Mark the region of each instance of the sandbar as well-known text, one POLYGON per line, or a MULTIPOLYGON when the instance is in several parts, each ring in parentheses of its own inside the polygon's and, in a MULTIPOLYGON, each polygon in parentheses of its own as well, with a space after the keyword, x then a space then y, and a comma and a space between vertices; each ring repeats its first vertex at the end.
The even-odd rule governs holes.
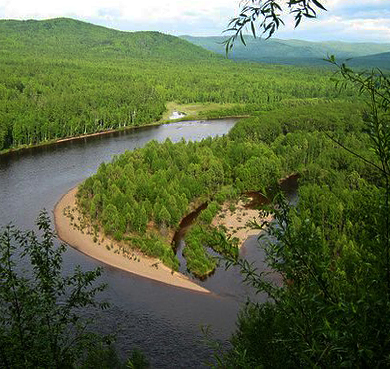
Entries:
MULTIPOLYGON (((65 209, 75 208, 76 201, 77 186, 67 193, 59 200, 54 209, 54 214, 55 226, 58 238, 70 246, 83 253, 106 264, 137 275, 146 278, 181 288, 203 293, 211 293, 208 290, 198 285, 192 281, 186 276, 178 272, 173 272, 158 259, 145 256, 139 252, 132 252, 131 258, 120 253, 119 250, 115 245, 115 241, 109 239, 99 234, 99 239, 106 239, 105 245, 94 242, 94 237, 76 228, 71 224, 71 220, 65 213, 65 209), (106 246, 108 242, 115 246, 109 250, 106 246)), ((73 216, 77 218, 79 214, 74 210, 73 216)))
POLYGON ((238 245, 240 249, 248 237, 254 235, 260 235, 261 230, 252 228, 248 223, 255 221, 260 225, 265 221, 269 222, 273 219, 272 215, 264 217, 258 209, 249 209, 245 207, 245 203, 240 199, 237 203, 234 204, 234 211, 229 210, 232 203, 226 201, 222 206, 222 208, 214 218, 212 222, 212 226, 218 227, 222 225, 226 228, 226 235, 233 238, 236 237, 239 241, 238 245))

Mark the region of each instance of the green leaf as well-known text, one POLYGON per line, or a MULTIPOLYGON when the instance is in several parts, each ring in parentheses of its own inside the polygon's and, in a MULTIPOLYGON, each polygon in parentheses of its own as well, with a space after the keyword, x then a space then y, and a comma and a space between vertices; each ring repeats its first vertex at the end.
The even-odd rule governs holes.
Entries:
POLYGON ((313 3, 319 8, 325 11, 327 11, 327 10, 320 2, 316 0, 312 0, 313 3))
POLYGON ((255 22, 251 21, 251 27, 252 33, 254 37, 255 39, 256 37, 256 33, 254 23, 255 22))
POLYGON ((242 32, 241 30, 239 34, 240 36, 241 41, 246 47, 246 43, 243 36, 242 32))

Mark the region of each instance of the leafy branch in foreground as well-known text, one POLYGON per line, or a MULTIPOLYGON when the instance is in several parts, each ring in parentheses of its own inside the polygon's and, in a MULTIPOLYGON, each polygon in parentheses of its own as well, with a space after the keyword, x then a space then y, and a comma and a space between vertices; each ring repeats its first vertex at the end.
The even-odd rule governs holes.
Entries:
POLYGON ((233 35, 228 38, 225 42, 226 54, 233 48, 235 41, 239 38, 241 42, 245 45, 245 40, 242 33, 250 26, 252 35, 256 38, 256 27, 258 27, 261 33, 266 36, 266 39, 270 38, 280 26, 285 24, 282 18, 287 9, 289 13, 294 15, 295 21, 295 28, 299 25, 303 18, 316 18, 318 10, 326 11, 326 8, 322 5, 322 1, 314 0, 245 0, 241 4, 240 14, 229 22, 228 27, 224 32, 233 32, 233 35))
MULTIPOLYGON (((338 64, 334 56, 330 56, 327 61, 336 66, 338 70, 336 73, 336 85, 345 88, 348 83, 351 83, 358 89, 359 93, 367 96, 367 107, 363 115, 366 126, 366 131, 371 141, 372 148, 375 153, 379 163, 368 162, 379 171, 383 179, 385 191, 384 206, 385 231, 381 236, 385 251, 386 269, 387 293, 390 299, 390 182, 390 97, 390 79, 380 69, 373 69, 370 73, 364 72, 356 73, 344 63, 338 64)), ((367 161, 365 158, 360 159, 367 161)), ((346 148, 350 153, 351 151, 346 148)))
POLYGON ((348 83, 352 83, 358 89, 359 93, 367 96, 367 107, 364 113, 364 120, 366 123, 366 130, 372 142, 372 147, 376 155, 380 162, 380 167, 377 167, 387 179, 390 175, 390 80, 388 76, 378 69, 374 69, 369 73, 364 71, 357 73, 344 63, 338 64, 334 56, 330 56, 327 61, 339 68, 335 76, 336 86, 342 89, 346 87, 348 83))
MULTIPOLYGON (((299 193, 299 202, 295 208, 290 208, 282 198, 274 209, 274 221, 266 225, 270 240, 265 247, 269 266, 283 283, 274 283, 243 260, 238 261, 246 281, 253 285, 257 292, 266 292, 271 300, 264 304, 248 303, 239 316, 237 330, 231 339, 232 349, 220 358, 221 367, 353 367, 388 367, 390 363, 390 322, 388 318, 390 311, 389 215, 390 101, 390 85, 388 77, 381 72, 374 70, 370 73, 356 73, 343 64, 339 66, 332 57, 329 61, 338 66, 341 86, 353 83, 367 99, 367 107, 363 114, 369 146, 361 155, 340 141, 329 135, 339 145, 348 149, 342 151, 346 158, 352 154, 380 174, 364 177, 359 175, 359 181, 353 186, 345 180, 351 173, 349 168, 345 166, 333 170, 334 182, 325 177, 305 182, 304 171, 299 193), (375 153, 375 158, 368 159, 370 150, 375 153)), ((324 161, 317 165, 324 170, 324 161)))
POLYGON ((94 284, 102 272, 101 268, 86 272, 77 267, 72 275, 64 277, 62 273, 62 255, 65 250, 65 244, 55 247, 54 242, 55 235, 51 227, 48 214, 42 210, 37 220, 37 225, 42 234, 40 240, 34 231, 22 232, 11 225, 4 228, 0 235, 0 366, 5 368, 24 367, 46 367, 50 368, 71 367, 80 362, 87 352, 105 339, 87 331, 89 321, 81 319, 79 309, 88 306, 104 309, 108 307, 108 303, 96 301, 96 295, 105 289, 105 284, 94 284), (29 271, 20 271, 24 265, 29 271))

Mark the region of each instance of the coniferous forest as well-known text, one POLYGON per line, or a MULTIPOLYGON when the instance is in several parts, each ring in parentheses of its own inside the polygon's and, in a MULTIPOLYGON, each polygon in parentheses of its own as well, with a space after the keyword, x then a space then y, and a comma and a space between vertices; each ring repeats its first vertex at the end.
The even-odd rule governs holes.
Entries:
POLYGON ((220 115, 241 115, 260 110, 267 110, 273 103, 304 98, 336 98, 338 95, 329 79, 331 72, 325 70, 319 73, 315 68, 286 67, 251 63, 236 63, 175 37, 154 32, 142 32, 132 33, 116 31, 70 19, 56 19, 45 21, 0 21, 0 77, 0 151, 25 145, 32 145, 74 136, 148 124, 160 120, 166 108, 167 102, 174 101, 181 103, 203 103, 212 102, 229 105, 229 111, 222 111, 220 115))
MULTIPOLYGON (((125 152, 100 165, 97 171, 78 187, 77 204, 85 225, 119 243, 128 252, 135 250, 157 258, 174 271, 180 267, 171 239, 184 217, 202 204, 207 204, 185 237, 183 253, 189 273, 200 279, 210 275, 218 264, 216 253, 229 265, 240 266, 243 278, 257 291, 268 293, 268 303, 247 302, 241 311, 229 347, 215 348, 215 366, 224 368, 301 367, 388 367, 390 363, 390 242, 389 238, 390 81, 385 71, 355 72, 331 57, 327 67, 275 65, 232 61, 175 37, 153 32, 121 32, 65 18, 45 21, 0 21, 0 152, 92 133, 135 127, 162 121, 168 103, 218 103, 218 110, 202 112, 202 117, 243 116, 227 135, 198 141, 151 141, 145 147, 125 152), (261 210, 266 215, 272 214, 274 221, 251 225, 272 239, 262 241, 268 264, 280 277, 282 283, 271 282, 241 256, 237 243, 223 228, 212 226, 212 220, 225 202, 235 203, 246 192, 259 192, 273 201, 261 210), (288 204, 280 189, 280 180, 293 175, 299 176, 298 200, 295 205, 288 204)), ((1 234, 2 255, 0 261, 1 279, 9 281, 0 287, 1 296, 10 313, 1 315, 0 349, 11 353, 0 357, 0 364, 10 367, 21 365, 19 353, 23 351, 23 344, 16 335, 20 326, 30 333, 26 320, 31 319, 31 310, 24 315, 14 308, 15 290, 25 298, 23 286, 10 271, 11 238, 21 241, 23 236, 8 229, 1 234)), ((47 256, 52 245, 46 217, 41 214, 39 223, 46 233, 45 244, 29 251, 35 266, 40 263, 39 252, 47 256)), ((55 355, 44 349, 44 365, 81 365, 77 351, 61 363, 59 351, 55 355)), ((55 296, 55 288, 45 284, 47 269, 39 266, 42 295, 55 296)), ((92 303, 97 289, 68 303, 76 307, 92 303)), ((80 289, 88 287, 88 278, 78 273, 69 285, 79 278, 80 289)), ((23 358, 31 366, 39 363, 39 355, 23 358)), ((90 282, 100 275, 100 269, 90 276, 90 282)), ((55 307, 50 297, 44 306, 55 307)), ((57 272, 58 285, 65 290, 57 272)), ((50 342, 49 329, 43 337, 50 342)), ((137 360, 137 352, 128 366, 137 360)))

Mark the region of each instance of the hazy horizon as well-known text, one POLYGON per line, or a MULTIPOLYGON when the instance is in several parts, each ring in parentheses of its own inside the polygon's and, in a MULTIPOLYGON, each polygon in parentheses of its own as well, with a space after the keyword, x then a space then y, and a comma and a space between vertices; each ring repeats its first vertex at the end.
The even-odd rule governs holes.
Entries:
MULTIPOLYGON (((0 0, 0 19, 10 19, 21 20, 34 19, 38 20, 62 17, 68 17, 122 31, 158 31, 176 36, 189 35, 198 37, 215 36, 221 36, 223 31, 227 28, 230 19, 237 15, 239 10, 239 0, 200 0, 190 3, 183 2, 179 0, 153 0, 133 3, 123 0, 113 0, 109 2, 105 0, 86 0, 82 2, 75 0, 52 2, 48 0, 38 0, 31 2, 24 0, 0 0)), ((280 29, 274 36, 281 39, 296 39, 315 42, 320 41, 367 42, 385 43, 390 41, 390 0, 360 0, 357 5, 356 0, 322 0, 328 12, 318 12, 318 19, 304 20, 296 30, 291 15, 286 20, 286 26, 280 29)))
MULTIPOLYGON (((25 19, 5 18, 1 18, 0 20, 17 21, 29 21, 33 20, 38 21, 47 21, 55 19, 71 19, 115 30, 123 32, 158 32, 178 37, 201 37, 205 38, 222 37, 228 37, 228 34, 223 33, 218 35, 205 35, 201 36, 193 34, 186 33, 180 34, 174 34, 156 29, 134 30, 129 29, 125 30, 113 27, 88 20, 80 19, 76 17, 62 17, 58 17, 44 18, 40 19, 30 18, 25 19)), ((361 43, 365 43, 390 44, 390 40, 369 41, 365 40, 353 40, 347 41, 336 39, 330 39, 318 40, 306 38, 290 37, 282 37, 278 36, 273 37, 269 40, 299 41, 319 43, 321 42, 354 43, 354 44, 361 43)), ((253 34, 247 33, 245 37, 253 38, 253 34)), ((256 39, 261 39, 261 37, 257 37, 256 39)), ((279 32, 280 35, 283 32, 279 32)))

